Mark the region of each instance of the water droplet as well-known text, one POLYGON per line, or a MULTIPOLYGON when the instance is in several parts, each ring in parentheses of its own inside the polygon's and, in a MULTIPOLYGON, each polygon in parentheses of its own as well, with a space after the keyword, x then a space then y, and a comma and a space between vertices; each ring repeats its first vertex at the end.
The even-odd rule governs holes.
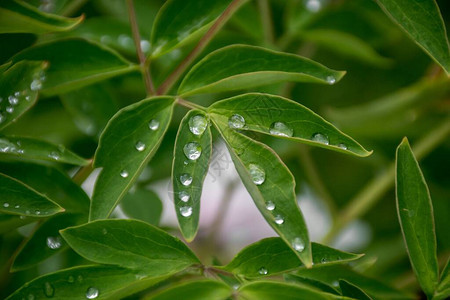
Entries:
POLYGON ((186 173, 185 173, 180 176, 180 182, 185 186, 189 186, 192 182, 193 179, 192 176, 186 173))
POLYGON ((44 287, 44 294, 48 297, 53 297, 54 295, 55 290, 53 286, 48 282, 45 282, 44 287))
POLYGON ((1 113, 0 115, 0 122, 1 124, 4 120, 5 118, 1 113))
POLYGON ((152 119, 149 123, 149 128, 154 131, 156 131, 159 127, 160 124, 158 120, 154 119, 152 119))
POLYGON ((31 97, 30 99, 30 96, 26 96, 25 99, 26 101, 30 101, 31 97))
POLYGON ((22 149, 17 149, 17 153, 20 154, 24 154, 25 151, 22 149))
POLYGON ((17 96, 9 96, 8 99, 9 103, 14 106, 18 104, 19 102, 19 98, 18 100, 17 96))
POLYGON ((276 206, 275 205, 272 201, 268 201, 266 204, 266 209, 270 211, 273 211, 274 210, 276 206))
POLYGON ((122 170, 120 173, 120 175, 122 178, 126 178, 130 175, 129 174, 126 170, 122 170))
POLYGON ((25 214, 29 215, 31 213, 28 209, 27 211, 26 209, 25 214))
POLYGON ((333 281, 332 284, 332 286, 337 287, 339 286, 339 282, 337 281, 333 281))
POLYGON ((305 5, 305 6, 310 12, 314 12, 314 13, 318 12, 322 8, 322 4, 320 0, 306 0, 305 5))
POLYGON ((340 148, 344 150, 348 150, 348 147, 343 143, 341 143, 337 146, 340 148))
POLYGON ((6 112, 10 113, 11 115, 14 111, 14 108, 12 106, 8 106, 7 108, 6 106, 6 112))
POLYGON ((137 149, 140 152, 144 151, 146 146, 143 142, 139 141, 135 144, 136 151, 137 149))
POLYGON ((282 216, 278 215, 275 217, 275 223, 279 225, 283 224, 284 222, 284 218, 282 216))
POLYGON ((317 133, 313 135, 312 138, 313 141, 321 143, 327 145, 329 145, 329 140, 327 136, 323 134, 319 133, 317 133))
POLYGON ((30 87, 31 90, 33 91, 37 91, 41 89, 42 89, 42 83, 40 79, 34 79, 31 84, 30 87))
POLYGON ((202 150, 201 146, 196 142, 190 142, 184 146, 183 150, 186 157, 191 160, 196 160, 201 156, 202 150))
POLYGON ((35 210, 35 214, 38 215, 42 214, 41 213, 40 210, 35 210))
POLYGON ((285 124, 281 122, 273 122, 270 127, 269 132, 274 135, 288 137, 292 137, 293 135, 293 129, 289 127, 285 124))
POLYGON ((261 267, 258 272, 260 275, 266 275, 268 274, 268 270, 264 267, 261 267))
POLYGON ((4 207, 6 208, 10 206, 10 204, 6 202, 3 204, 3 208, 4 207))
POLYGON ((189 128, 191 132, 195 135, 200 136, 203 134, 206 129, 208 125, 208 121, 207 120, 204 116, 200 115, 196 115, 196 116, 190 118, 189 123, 189 128))
POLYGON ((328 84, 332 85, 332 84, 336 83, 336 80, 334 76, 327 76, 326 80, 328 84))
POLYGON ((303 240, 299 237, 296 237, 292 242, 292 246, 296 251, 301 252, 305 249, 305 244, 303 240))
POLYGON ((102 230, 102 234, 106 235, 108 232, 106 228, 103 228, 102 230))
POLYGON ((14 93, 15 98, 16 97, 19 97, 20 95, 20 91, 19 93, 18 91, 14 93))
POLYGON ((52 236, 48 237, 47 236, 46 243, 49 249, 55 250, 60 248, 62 244, 62 241, 60 237, 59 236, 55 237, 50 237, 52 236))
POLYGON ((118 42, 122 47, 129 48, 133 47, 133 39, 129 36, 124 34, 120 34, 118 38, 118 42))
POLYGON ((60 156, 60 154, 58 152, 54 151, 52 152, 48 155, 48 157, 53 159, 55 160, 59 160, 60 156))
POLYGON ((264 183, 265 179, 265 171, 259 166, 255 164, 249 164, 248 167, 249 172, 253 182, 257 185, 260 185, 264 183))
POLYGON ((188 202, 190 198, 190 195, 185 191, 181 191, 178 196, 179 196, 179 199, 184 202, 188 202))
POLYGON ((143 52, 146 53, 146 52, 150 51, 151 45, 149 41, 145 40, 141 40, 140 42, 140 46, 143 52))
POLYGON ((187 217, 191 216, 193 211, 192 207, 188 206, 182 206, 184 207, 180 207, 180 213, 183 217, 187 217))
POLYGON ((327 260, 324 256, 321 260, 321 263, 327 263, 327 260))
POLYGON ((73 276, 69 276, 68 278, 68 282, 70 283, 74 283, 75 279, 73 276))
POLYGON ((100 42, 104 44, 108 44, 112 43, 112 38, 108 35, 102 35, 100 39, 100 42))
POLYGON ((98 289, 94 287, 89 287, 86 292, 86 298, 89 299, 94 299, 98 297, 99 293, 98 289))
POLYGON ((22 215, 21 214, 20 219, 22 219, 22 220, 26 218, 27 217, 22 215))
POLYGON ((237 129, 241 129, 246 125, 245 120, 242 116, 238 114, 233 114, 228 120, 228 124, 230 128, 237 129))
POLYGON ((15 205, 14 208, 16 209, 20 208, 20 205, 15 205))

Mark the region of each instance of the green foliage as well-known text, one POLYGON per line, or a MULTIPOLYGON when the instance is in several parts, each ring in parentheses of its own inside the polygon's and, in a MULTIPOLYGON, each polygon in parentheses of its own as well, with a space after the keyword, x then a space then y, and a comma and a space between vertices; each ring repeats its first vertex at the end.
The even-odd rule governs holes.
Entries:
POLYGON ((445 25, 450 7, 444 1, 422 0, 333 1, 329 0, 113 0, 0 1, 0 280, 0 299, 214 299, 218 300, 383 299, 446 299, 450 296, 448 211, 450 192, 448 171, 449 143, 450 51, 445 25), (240 188, 245 188, 265 223, 277 236, 254 241, 265 230, 246 208, 240 188), (209 178, 221 186, 231 177, 225 189, 211 189, 209 178), (216 216, 210 209, 217 197, 219 201, 216 216), (404 138, 394 160, 395 145, 404 138), (397 209, 395 215, 394 185, 397 209))

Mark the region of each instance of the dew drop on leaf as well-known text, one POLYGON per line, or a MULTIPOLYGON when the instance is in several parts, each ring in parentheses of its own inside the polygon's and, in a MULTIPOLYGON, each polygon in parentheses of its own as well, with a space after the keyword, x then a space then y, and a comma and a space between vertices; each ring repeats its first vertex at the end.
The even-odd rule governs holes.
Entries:
POLYGON ((196 115, 196 116, 191 117, 189 121, 189 128, 191 132, 195 135, 200 136, 203 134, 206 129, 208 125, 208 122, 204 116, 200 115, 196 115))
POLYGON ((238 114, 234 114, 229 118, 228 123, 229 127, 233 129, 241 129, 246 125, 244 117, 238 114))
POLYGON ((305 5, 306 9, 311 12, 315 13, 321 10, 322 6, 321 0, 306 0, 305 5))
POLYGON ((312 137, 312 141, 318 142, 326 145, 329 145, 329 141, 328 137, 324 134, 319 133, 315 133, 312 137))
POLYGON ((41 213, 40 210, 35 210, 35 214, 38 215, 42 214, 41 213))
POLYGON ((192 176, 186 173, 185 173, 181 175, 180 176, 180 182, 185 186, 189 186, 192 182, 193 179, 192 176))
POLYGON ((188 202, 190 198, 190 195, 185 191, 181 191, 178 196, 179 196, 179 199, 184 202, 188 202))
POLYGON ((19 99, 15 96, 9 96, 8 99, 9 103, 14 106, 19 104, 19 99))
POLYGON ((296 237, 292 242, 292 246, 296 251, 301 252, 305 249, 305 244, 303 240, 299 237, 296 237))
POLYGON ((337 146, 340 148, 344 150, 348 150, 348 147, 343 143, 341 143, 337 146))
POLYGON ((124 170, 123 169, 120 173, 120 176, 124 178, 127 178, 129 175, 128 171, 124 170))
POLYGON ((327 260, 324 256, 321 260, 321 263, 327 263, 327 260))
POLYGON ((283 224, 284 222, 284 218, 282 216, 278 215, 275 217, 275 223, 279 225, 283 224))
POLYGON ((59 236, 55 237, 50 237, 52 236, 48 237, 47 236, 46 243, 49 249, 55 250, 60 248, 62 244, 62 241, 60 237, 59 236))
POLYGON ((336 81, 335 77, 331 76, 327 76, 326 81, 329 82, 327 83, 331 85, 335 83, 336 81))
POLYGON ((202 150, 201 146, 198 143, 194 142, 190 142, 184 146, 183 150, 186 157, 191 160, 196 160, 201 156, 202 150))
POLYGON ((265 175, 265 171, 259 166, 255 164, 249 164, 248 167, 249 172, 253 182, 257 185, 260 185, 264 183, 266 174, 265 175))
POLYGON ((149 129, 153 130, 151 131, 156 131, 158 129, 160 124, 158 120, 154 119, 152 119, 149 123, 149 129))
POLYGON ((182 206, 184 207, 180 207, 180 214, 184 217, 189 217, 191 216, 193 211, 192 208, 193 207, 187 206, 182 206))
POLYGON ((53 297, 55 292, 55 290, 53 286, 48 282, 45 282, 44 287, 44 294, 48 297, 53 297))
POLYGON ((10 113, 11 115, 14 111, 14 108, 12 106, 8 106, 7 108, 6 106, 6 112, 10 113))
POLYGON ((97 288, 93 287, 89 287, 86 292, 86 298, 89 299, 93 299, 97 298, 99 294, 99 290, 97 288))
POLYGON ((268 201, 266 204, 266 209, 270 211, 273 211, 274 210, 276 206, 275 205, 272 201, 268 201))
POLYGON ((138 141, 135 145, 136 150, 138 150, 140 152, 144 151, 146 146, 145 145, 142 141, 138 141))
POLYGON ((42 89, 42 83, 40 79, 35 79, 31 82, 30 87, 30 89, 33 91, 37 91, 41 89, 42 89))
POLYGON ((282 122, 276 122, 272 123, 269 130, 270 134, 280 136, 288 137, 292 137, 293 135, 293 129, 289 127, 285 124, 282 122))
POLYGON ((51 152, 48 156, 48 157, 53 159, 55 160, 59 160, 60 156, 58 152, 55 151, 51 152))
POLYGON ((261 267, 258 271, 259 274, 262 275, 266 275, 268 274, 268 270, 264 267, 261 267))
POLYGON ((15 205, 14 208, 16 209, 20 208, 20 205, 15 205))
POLYGON ((7 208, 11 205, 7 202, 5 202, 3 205, 3 207, 7 208))

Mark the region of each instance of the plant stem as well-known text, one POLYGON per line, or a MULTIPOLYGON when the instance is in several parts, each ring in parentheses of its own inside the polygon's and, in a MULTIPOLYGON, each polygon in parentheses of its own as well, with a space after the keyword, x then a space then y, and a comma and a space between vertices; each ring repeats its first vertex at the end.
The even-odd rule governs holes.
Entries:
POLYGON ((202 106, 186 100, 181 98, 177 98, 176 103, 182 106, 186 107, 190 109, 197 109, 202 111, 206 111, 206 108, 202 106))
POLYGON ((132 31, 133 38, 137 54, 140 64, 141 70, 146 88, 147 96, 155 95, 155 90, 153 82, 151 77, 150 70, 150 63, 146 63, 146 58, 144 54, 140 45, 141 40, 134 7, 133 0, 127 0, 127 4, 129 19, 132 31))
POLYGON ((258 4, 260 12, 261 20, 263 27, 264 36, 265 42, 268 45, 272 45, 274 42, 274 34, 272 17, 270 8, 268 0, 258 0, 258 4))
POLYGON ((168 77, 161 85, 158 89, 156 94, 159 95, 166 94, 177 81, 180 77, 186 70, 189 66, 198 56, 204 49, 209 43, 216 34, 224 25, 230 18, 246 0, 233 0, 232 2, 218 18, 207 32, 200 40, 196 46, 191 52, 178 66, 168 77))
POLYGON ((93 158, 92 158, 90 163, 89 164, 85 166, 80 168, 75 174, 72 178, 73 182, 77 184, 77 185, 81 185, 87 178, 92 173, 93 169, 93 158))
MULTIPOLYGON (((323 241, 323 243, 328 244, 333 241, 337 234, 339 234, 342 229, 352 221, 363 215, 375 205, 385 193, 394 186, 395 174, 395 163, 392 163, 384 173, 371 181, 350 201, 339 216, 334 225, 323 241)), ((427 155, 437 146, 446 139, 446 138, 450 133, 450 119, 446 119, 440 126, 436 128, 416 143, 413 147, 413 151, 417 159, 420 160, 427 155)))

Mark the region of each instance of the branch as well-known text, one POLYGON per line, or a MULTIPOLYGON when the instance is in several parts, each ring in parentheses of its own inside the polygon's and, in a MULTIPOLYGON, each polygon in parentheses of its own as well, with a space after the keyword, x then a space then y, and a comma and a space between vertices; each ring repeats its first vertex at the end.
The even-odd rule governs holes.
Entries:
POLYGON ((156 94, 159 95, 166 94, 186 70, 189 66, 198 56, 204 49, 209 43, 216 34, 224 25, 230 18, 246 0, 234 0, 219 17, 207 32, 200 40, 196 46, 191 52, 180 64, 169 76, 161 85, 158 89, 156 94))

